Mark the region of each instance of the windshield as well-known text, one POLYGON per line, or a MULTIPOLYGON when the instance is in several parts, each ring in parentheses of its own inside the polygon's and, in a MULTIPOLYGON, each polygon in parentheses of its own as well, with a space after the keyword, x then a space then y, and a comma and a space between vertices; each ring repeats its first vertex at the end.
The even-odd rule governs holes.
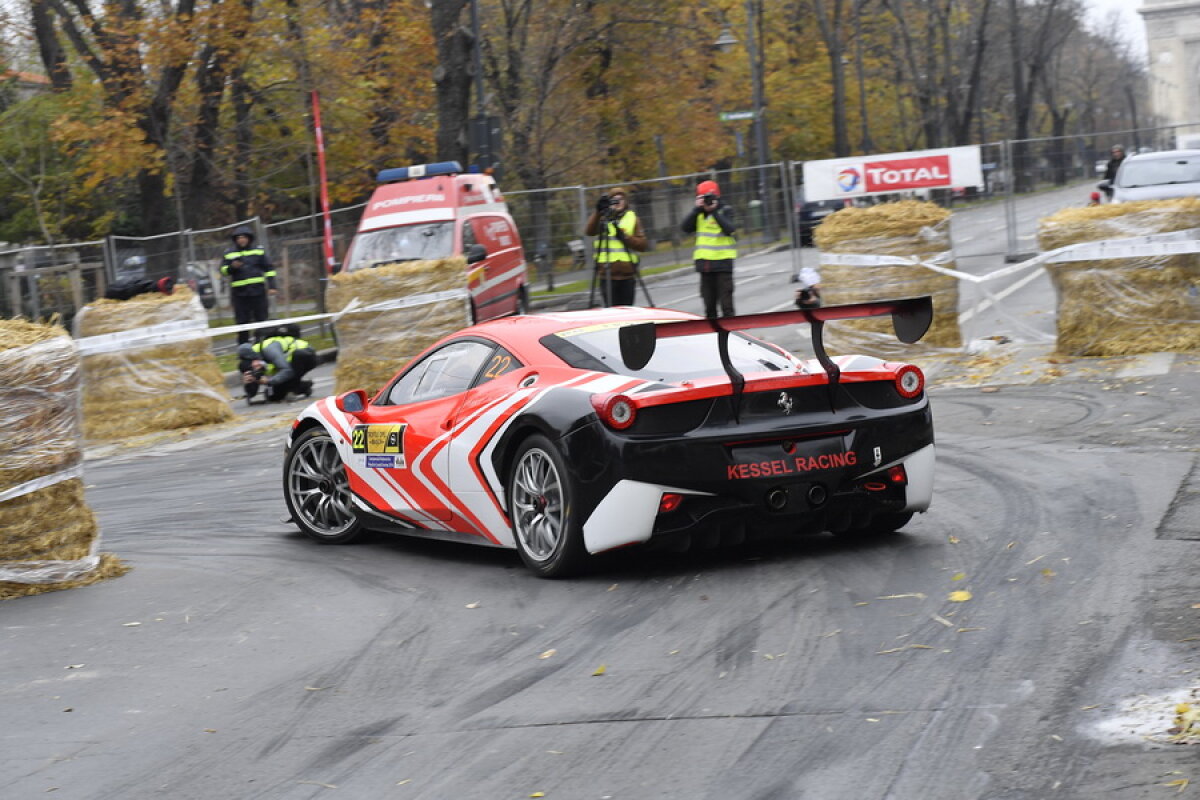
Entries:
MULTIPOLYGON (((658 339, 653 357, 642 370, 631 370, 623 364, 620 354, 618 335, 620 325, 588 327, 545 336, 541 343, 573 367, 613 373, 668 383, 723 375, 716 333, 658 339)), ((740 373, 772 371, 795 371, 800 367, 797 362, 763 343, 736 332, 729 339, 730 360, 740 373)))
POLYGON ((1139 161, 1127 161, 1122 165, 1116 185, 1125 188, 1130 188, 1178 183, 1200 182, 1200 157, 1181 157, 1139 161))
POLYGON ((352 250, 345 268, 350 271, 404 261, 441 259, 453 256, 454 231, 453 222, 434 222, 389 228, 360 233, 356 236, 352 250))

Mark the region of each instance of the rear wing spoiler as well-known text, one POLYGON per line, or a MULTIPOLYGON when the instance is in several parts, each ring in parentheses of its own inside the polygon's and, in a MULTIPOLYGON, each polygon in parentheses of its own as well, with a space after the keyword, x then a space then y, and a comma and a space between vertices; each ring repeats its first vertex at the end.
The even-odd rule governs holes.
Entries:
POLYGON ((929 329, 933 318, 932 297, 927 295, 919 297, 848 304, 809 309, 791 310, 720 318, 638 323, 621 327, 618 332, 622 359, 627 367, 635 370, 643 368, 653 356, 658 339, 717 332, 721 362, 734 387, 735 399, 741 394, 745 381, 729 359, 728 338, 731 332, 808 323, 811 327, 814 354, 829 377, 831 404, 841 372, 824 348, 823 328, 826 321, 891 315, 895 333, 899 341, 910 344, 919 341, 929 329))

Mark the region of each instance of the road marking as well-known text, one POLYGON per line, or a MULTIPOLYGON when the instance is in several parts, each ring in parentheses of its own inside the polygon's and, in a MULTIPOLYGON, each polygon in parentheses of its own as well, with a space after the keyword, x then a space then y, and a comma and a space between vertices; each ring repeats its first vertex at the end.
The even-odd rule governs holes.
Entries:
POLYGON ((993 295, 982 301, 973 308, 960 313, 958 319, 959 325, 961 326, 996 302, 1003 300, 1013 293, 1042 275, 1044 268, 1038 268, 1023 278, 1015 282, 1005 289, 993 295))
POLYGON ((1135 356, 1131 364, 1117 371, 1117 378, 1129 378, 1155 376, 1165 374, 1169 372, 1176 356, 1176 353, 1160 352, 1135 356))

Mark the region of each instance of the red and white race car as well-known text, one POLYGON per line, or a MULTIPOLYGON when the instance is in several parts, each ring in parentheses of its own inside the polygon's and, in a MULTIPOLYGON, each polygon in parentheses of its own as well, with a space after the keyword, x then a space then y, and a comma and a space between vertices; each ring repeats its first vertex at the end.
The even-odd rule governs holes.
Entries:
POLYGON ((920 340, 932 319, 931 300, 924 297, 708 320, 668 309, 616 308, 503 318, 472 326, 445 338, 411 362, 371 400, 361 390, 315 401, 299 415, 289 437, 283 472, 284 493, 293 522, 319 542, 346 543, 368 528, 517 549, 528 568, 545 578, 572 574, 594 554, 630 545, 694 537, 710 542, 741 539, 747 532, 894 531, 930 505, 935 457, 931 411, 919 368, 866 356, 828 357, 821 342, 825 321, 890 314, 901 341, 920 340), (743 330, 810 323, 816 359, 803 360, 743 330))

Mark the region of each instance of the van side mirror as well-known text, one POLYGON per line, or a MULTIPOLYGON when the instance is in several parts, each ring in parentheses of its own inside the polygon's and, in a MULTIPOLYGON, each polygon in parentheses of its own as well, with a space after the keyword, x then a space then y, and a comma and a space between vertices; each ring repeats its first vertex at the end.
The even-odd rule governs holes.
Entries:
POLYGON ((356 414, 365 410, 367 403, 367 396, 365 391, 360 389, 344 393, 336 397, 335 404, 338 409, 345 413, 356 414))
POLYGON ((484 246, 476 243, 468 246, 465 252, 467 264, 472 264, 477 263, 487 258, 488 254, 484 246))
POLYGON ((1102 190, 1111 188, 1112 182, 1108 180, 1104 180, 1097 183, 1097 188, 1102 189, 1102 190))

